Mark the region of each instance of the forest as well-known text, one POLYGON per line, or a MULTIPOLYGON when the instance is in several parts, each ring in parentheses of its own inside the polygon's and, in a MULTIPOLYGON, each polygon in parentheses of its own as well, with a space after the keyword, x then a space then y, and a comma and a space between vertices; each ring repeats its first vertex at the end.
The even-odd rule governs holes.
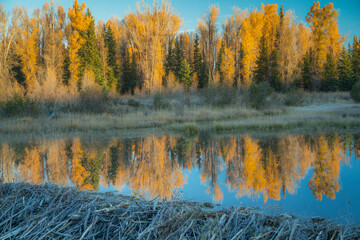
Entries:
POLYGON ((81 4, 75 0, 73 6, 67 10, 51 1, 29 13, 24 7, 15 7, 11 13, 5 11, 4 6, 0 6, 0 101, 5 102, 10 99, 22 97, 40 102, 58 102, 75 101, 85 94, 96 95, 130 95, 180 91, 186 92, 209 88, 226 87, 245 90, 254 85, 270 88, 280 92, 292 89, 300 89, 306 91, 350 91, 360 78, 360 39, 354 37, 351 45, 346 37, 339 34, 338 23, 338 12, 332 3, 322 6, 316 1, 307 14, 305 21, 298 22, 293 12, 275 4, 261 5, 260 10, 234 8, 233 16, 227 17, 225 21, 219 22, 220 7, 213 5, 199 18, 196 32, 179 32, 183 20, 171 6, 169 2, 154 1, 153 5, 140 4, 135 11, 129 13, 122 19, 113 16, 106 22, 102 20, 96 21, 85 3, 81 4))

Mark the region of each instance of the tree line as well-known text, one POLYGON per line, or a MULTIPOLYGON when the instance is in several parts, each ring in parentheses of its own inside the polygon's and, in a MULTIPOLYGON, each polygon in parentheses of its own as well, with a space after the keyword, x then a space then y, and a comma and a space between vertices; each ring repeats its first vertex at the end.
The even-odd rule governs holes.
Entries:
POLYGON ((5 12, 2 5, 0 9, 0 100, 5 100, 18 93, 37 99, 71 98, 84 91, 98 91, 122 94, 133 94, 138 91, 149 93, 167 90, 214 87, 221 85, 240 88, 247 88, 253 83, 265 82, 278 91, 295 87, 311 91, 349 91, 360 78, 360 40, 355 36, 352 45, 345 46, 346 38, 338 33, 338 12, 331 3, 321 7, 319 2, 315 2, 306 17, 306 23, 297 23, 293 11, 287 11, 275 4, 261 4, 261 9, 243 10, 234 7, 234 14, 221 23, 218 21, 220 9, 214 5, 199 19, 196 31, 180 33, 181 19, 168 2, 155 2, 151 5, 144 4, 121 19, 114 17, 105 22, 101 20, 96 23, 91 12, 84 3, 80 4, 75 0, 73 6, 67 10, 51 1, 45 3, 41 9, 36 9, 30 16, 25 8, 15 7, 11 13, 5 12))

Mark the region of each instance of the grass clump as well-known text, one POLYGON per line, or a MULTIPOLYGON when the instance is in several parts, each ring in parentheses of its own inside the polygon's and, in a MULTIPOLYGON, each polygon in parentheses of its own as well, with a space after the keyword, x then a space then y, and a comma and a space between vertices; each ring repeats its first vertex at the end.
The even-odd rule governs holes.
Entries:
POLYGON ((262 82, 260 83, 253 83, 250 87, 248 91, 249 99, 251 106, 257 109, 262 109, 267 107, 268 103, 268 98, 274 91, 268 83, 262 82))
POLYGON ((354 85, 350 93, 351 98, 352 98, 355 102, 360 103, 360 81, 359 81, 355 84, 354 85))

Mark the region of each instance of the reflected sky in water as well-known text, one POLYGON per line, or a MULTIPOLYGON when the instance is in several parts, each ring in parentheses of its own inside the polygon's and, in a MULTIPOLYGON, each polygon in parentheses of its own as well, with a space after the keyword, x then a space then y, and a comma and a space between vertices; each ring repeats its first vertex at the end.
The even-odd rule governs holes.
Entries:
POLYGON ((360 135, 341 135, 335 134, 311 136, 293 135, 259 138, 246 135, 222 137, 217 137, 205 132, 198 136, 189 138, 169 135, 132 139, 97 139, 93 140, 77 138, 69 139, 46 139, 23 143, 0 143, 0 178, 5 182, 24 181, 39 185, 45 182, 74 186, 81 190, 100 191, 117 190, 125 194, 140 194, 149 199, 156 197, 170 199, 175 195, 180 198, 217 203, 226 206, 266 207, 269 211, 283 212, 306 216, 318 216, 336 218, 343 222, 356 222, 360 217, 360 165, 358 161, 360 152, 360 135))

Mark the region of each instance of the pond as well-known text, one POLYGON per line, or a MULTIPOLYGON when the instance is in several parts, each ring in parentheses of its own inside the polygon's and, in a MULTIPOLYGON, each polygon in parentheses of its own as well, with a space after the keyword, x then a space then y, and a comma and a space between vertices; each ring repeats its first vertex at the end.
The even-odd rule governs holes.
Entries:
POLYGON ((259 208, 268 212, 293 214, 303 216, 320 216, 347 223, 358 223, 360 216, 360 165, 359 161, 360 151, 360 135, 344 135, 334 134, 306 136, 302 135, 289 135, 258 137, 248 135, 232 136, 218 136, 202 131, 199 136, 189 137, 167 135, 130 139, 115 138, 111 139, 86 138, 58 139, 41 139, 23 143, 0 143, 0 178, 5 182, 16 182, 23 181, 38 185, 47 182, 67 186, 74 186, 81 190, 102 191, 118 191, 124 194, 144 197, 150 199, 157 197, 164 199, 176 198, 206 202, 210 202, 219 207, 240 206, 259 208))

